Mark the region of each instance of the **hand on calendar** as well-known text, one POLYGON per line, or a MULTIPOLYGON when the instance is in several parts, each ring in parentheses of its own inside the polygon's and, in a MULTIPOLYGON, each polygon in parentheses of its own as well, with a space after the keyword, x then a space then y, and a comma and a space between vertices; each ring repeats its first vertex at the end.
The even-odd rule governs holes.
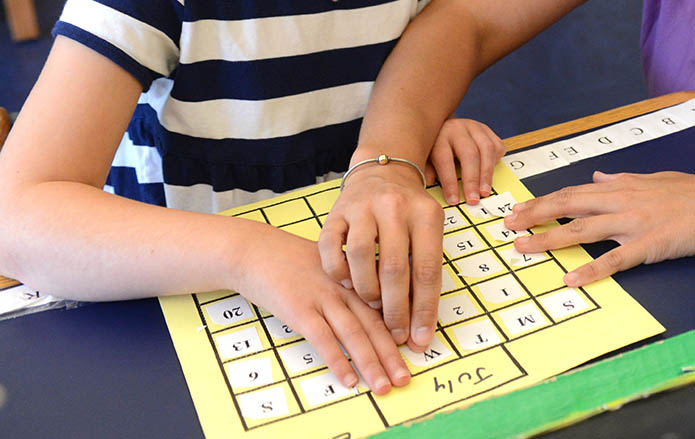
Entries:
POLYGON ((353 290, 347 289, 329 278, 322 268, 317 243, 268 226, 257 240, 258 246, 248 251, 244 258, 247 262, 244 275, 234 288, 248 299, 272 313, 291 328, 304 336, 339 380, 349 388, 358 384, 358 378, 342 350, 343 346, 371 390, 378 395, 386 394, 393 386, 403 386, 409 382, 410 374, 389 332, 386 328, 379 312, 366 305, 353 290))
POLYGON ((570 187, 514 206, 513 215, 506 217, 505 224, 509 229, 519 230, 562 217, 576 218, 571 222, 541 234, 517 238, 514 243, 518 251, 529 253, 561 248, 576 244, 610 240, 618 241, 621 245, 595 260, 565 275, 564 280, 569 287, 581 286, 643 263, 653 263, 676 258, 695 255, 695 175, 678 172, 662 172, 651 174, 606 174, 596 171, 593 176, 594 183, 570 187))
POLYGON ((488 127, 484 124, 470 119, 454 118, 446 120, 439 133, 431 152, 425 172, 429 184, 433 184, 436 175, 441 184, 445 199, 451 206, 460 203, 460 196, 456 170, 456 160, 461 166, 461 178, 465 200, 472 205, 477 204, 480 198, 490 195, 491 191, 493 172, 495 165, 506 152, 506 148, 498 136, 488 127))
POLYGON ((359 296, 374 309, 383 308, 383 318, 396 343, 401 344, 407 341, 412 351, 423 352, 430 343, 436 329, 438 302, 441 291, 443 209, 424 189, 421 176, 409 164, 391 163, 383 166, 372 164, 358 167, 348 178, 344 189, 325 221, 319 241, 319 247, 324 269, 332 278, 349 288, 353 287, 359 296), (375 255, 378 242, 378 263, 375 255))

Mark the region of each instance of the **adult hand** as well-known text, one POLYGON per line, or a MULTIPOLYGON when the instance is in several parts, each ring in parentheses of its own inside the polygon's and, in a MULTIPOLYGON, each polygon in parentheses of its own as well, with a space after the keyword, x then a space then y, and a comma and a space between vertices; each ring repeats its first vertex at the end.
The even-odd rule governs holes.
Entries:
POLYGON ((428 184, 433 184, 436 175, 440 181, 445 199, 451 206, 460 203, 460 195, 456 169, 456 160, 461 164, 461 177, 465 199, 471 205, 477 204, 481 197, 490 196, 494 166, 505 153, 506 148, 498 136, 488 127, 484 124, 470 119, 458 119, 454 118, 446 120, 439 133, 429 157, 426 172, 428 184))
POLYGON ((340 347, 340 342, 372 391, 380 396, 387 393, 392 385, 401 386, 409 382, 410 374, 378 311, 370 308, 351 290, 345 288, 328 277, 321 267, 321 261, 316 243, 290 234, 281 230, 268 227, 257 240, 259 244, 244 257, 249 263, 244 276, 236 289, 247 298, 271 312, 287 325, 303 335, 316 349, 321 358, 344 385, 352 387, 358 383, 358 378, 340 347))
POLYGON ((443 211, 440 205, 424 190, 421 179, 416 170, 406 164, 392 162, 384 166, 373 164, 361 166, 350 175, 342 192, 325 221, 319 240, 319 247, 324 270, 335 280, 355 289, 358 295, 374 309, 383 308, 383 319, 395 342, 399 344, 407 342, 412 350, 422 352, 430 343, 436 327, 438 304, 441 286, 443 211), (377 264, 375 253, 377 242, 379 255, 377 264))
POLYGON ((520 230, 561 217, 577 218, 569 223, 540 234, 517 238, 514 243, 518 251, 529 253, 561 248, 580 243, 588 243, 606 240, 615 240, 621 245, 589 263, 565 275, 564 280, 569 287, 581 286, 643 263, 653 263, 669 259, 695 255, 695 189, 695 175, 678 172, 662 172, 651 174, 606 174, 596 171, 593 176, 593 184, 569 187, 542 197, 515 205, 512 215, 505 218, 505 224, 509 229, 520 230))

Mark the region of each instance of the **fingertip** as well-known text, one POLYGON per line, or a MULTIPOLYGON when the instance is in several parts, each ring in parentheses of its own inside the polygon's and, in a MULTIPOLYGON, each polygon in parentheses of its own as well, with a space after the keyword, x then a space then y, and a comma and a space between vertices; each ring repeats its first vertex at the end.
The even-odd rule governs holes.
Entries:
POLYGON ((407 385, 410 381, 411 375, 408 369, 403 366, 395 371, 391 379, 393 385, 399 387, 407 385))
POLYGON ((384 395, 389 392, 391 388, 391 384, 388 378, 384 376, 379 376, 375 381, 373 385, 372 390, 375 394, 380 395, 384 395))
POLYGON ((570 272, 565 275, 563 279, 565 283, 568 287, 577 287, 581 285, 580 280, 579 282, 580 277, 578 273, 574 272, 570 272))
POLYGON ((415 344, 423 348, 423 350, 429 345, 431 341, 434 334, 433 328, 426 326, 421 326, 413 331, 412 338, 415 344))
POLYGON ((343 279, 340 283, 344 288, 349 290, 353 289, 353 284, 351 280, 349 279, 343 279))
POLYGON ((614 174, 610 174, 604 173, 598 170, 594 171, 594 172, 592 177, 593 181, 597 183, 609 181, 616 179, 618 177, 614 174))
POLYGON ((491 191, 491 187, 489 184, 485 183, 481 185, 480 190, 480 194, 482 197, 486 197, 490 195, 491 191))
POLYGON ((345 386, 349 388, 353 388, 358 384, 359 380, 357 376, 354 372, 349 372, 344 376, 342 381, 345 386))
POLYGON ((459 195, 454 193, 450 193, 452 194, 447 195, 446 199, 448 204, 452 206, 455 205, 457 205, 460 201, 459 195))
POLYGON ((399 329, 393 329, 391 332, 392 337, 394 341, 397 345, 400 345, 406 342, 408 337, 406 331, 402 329, 398 328, 399 329))
POLYGON ((514 240, 514 244, 517 250, 520 251, 526 250, 526 246, 528 245, 530 238, 531 237, 525 236, 521 237, 519 237, 514 240))
POLYGON ((466 194, 466 201, 468 204, 475 205, 480 201, 480 195, 476 192, 470 192, 466 194))

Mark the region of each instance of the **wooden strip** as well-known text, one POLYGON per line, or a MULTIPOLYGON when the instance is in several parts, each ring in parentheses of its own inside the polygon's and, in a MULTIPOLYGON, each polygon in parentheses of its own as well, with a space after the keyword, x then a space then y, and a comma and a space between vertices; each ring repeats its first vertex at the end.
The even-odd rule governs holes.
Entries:
POLYGON ((34 4, 34 0, 4 0, 5 9, 9 24, 13 41, 21 41, 35 39, 39 38, 39 28, 34 4))
POLYGON ((604 125, 614 123, 684 102, 695 97, 695 91, 674 93, 650 99, 610 110, 531 132, 508 138, 503 141, 509 152, 527 146, 545 142, 604 125))

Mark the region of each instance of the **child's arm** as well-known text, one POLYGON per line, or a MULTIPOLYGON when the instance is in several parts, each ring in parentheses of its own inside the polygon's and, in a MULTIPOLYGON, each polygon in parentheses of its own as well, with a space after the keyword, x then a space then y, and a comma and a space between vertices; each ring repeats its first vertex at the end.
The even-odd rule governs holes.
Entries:
MULTIPOLYGON (((531 38, 582 2, 582 0, 537 0, 532 5, 526 0, 433 0, 410 24, 384 65, 375 84, 362 127, 357 149, 352 157, 351 164, 383 154, 410 160, 423 168, 440 128, 459 103, 472 79, 487 67, 531 38)), ((376 304, 381 300, 386 324, 399 344, 408 340, 412 349, 424 350, 433 336, 436 325, 438 300, 441 284, 441 238, 443 227, 442 210, 423 189, 419 174, 408 165, 389 164, 385 166, 363 166, 351 176, 325 224, 320 241, 321 256, 325 270, 337 281, 351 280, 358 294, 366 301, 376 304), (378 268, 374 253, 374 241, 379 242, 378 268), (409 250, 412 254, 412 287, 409 257, 409 250)))
POLYGON ((379 394, 388 391, 392 383, 400 386, 409 380, 408 372, 379 315, 361 302, 354 293, 333 282, 322 270, 316 244, 258 222, 182 211, 149 205, 109 194, 102 190, 113 157, 141 92, 141 85, 124 70, 85 46, 63 37, 58 37, 39 79, 14 126, 0 157, 0 272, 58 296, 80 300, 110 300, 223 289, 235 289, 304 335, 316 348, 329 367, 347 386, 356 384, 357 378, 337 342, 343 343, 370 387, 379 394))

